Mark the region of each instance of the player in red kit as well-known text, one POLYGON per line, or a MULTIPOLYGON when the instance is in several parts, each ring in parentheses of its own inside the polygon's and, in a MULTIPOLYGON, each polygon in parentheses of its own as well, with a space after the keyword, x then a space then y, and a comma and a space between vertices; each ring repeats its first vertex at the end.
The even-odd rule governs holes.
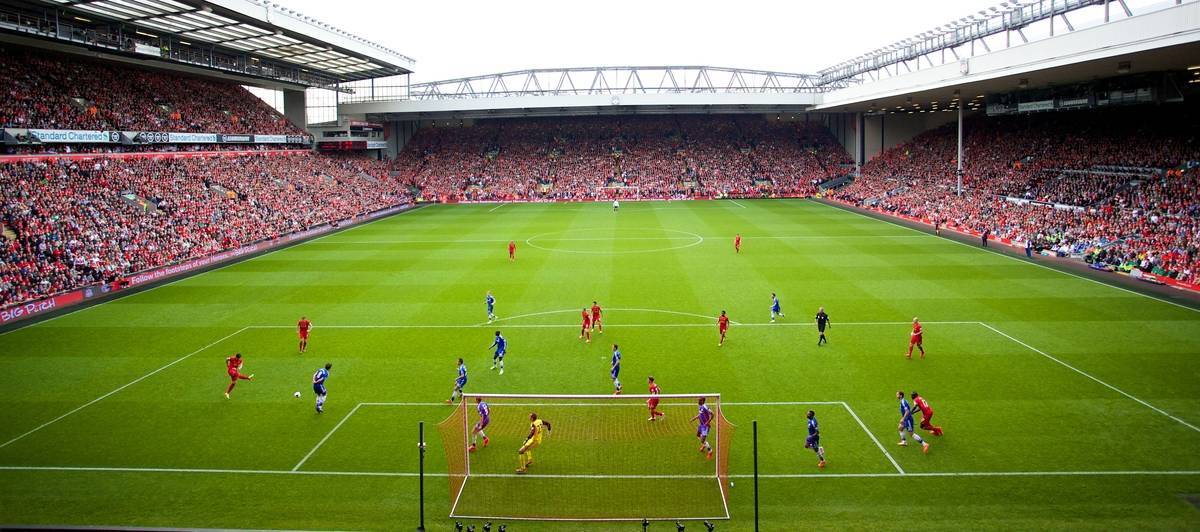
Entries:
POLYGON ((299 339, 299 352, 302 353, 306 352, 309 333, 311 327, 311 323, 306 317, 302 316, 298 322, 297 327, 299 339))
POLYGON ((585 307, 582 311, 582 319, 580 339, 586 338, 586 343, 590 343, 590 332, 591 322, 589 312, 585 307))
POLYGON ((905 357, 911 360, 912 352, 914 346, 919 350, 921 358, 925 358, 925 354, 922 343, 923 337, 923 329, 920 323, 915 316, 913 320, 912 332, 910 336, 910 343, 905 357))
POLYGON ((648 377, 649 389, 649 393, 653 396, 647 399, 647 406, 650 412, 650 416, 648 421, 654 421, 660 417, 665 417, 664 413, 657 411, 657 407, 660 400, 657 396, 661 393, 659 386, 657 385, 653 376, 648 377))
POLYGON ((722 310, 720 315, 718 318, 718 325, 720 337, 718 348, 722 346, 728 329, 729 319, 726 314, 726 311, 722 310))
POLYGON ((920 423, 921 428, 932 433, 936 436, 942 436, 943 430, 940 426, 936 426, 932 424, 931 420, 934 414, 934 412, 925 399, 919 395, 915 390, 910 394, 914 404, 922 414, 922 419, 920 423))
POLYGON ((508 250, 509 258, 510 262, 515 261, 515 247, 516 249, 515 241, 510 241, 508 245, 508 250))
POLYGON ((602 320, 602 309, 595 300, 591 309, 591 329, 598 329, 601 334, 603 333, 602 320))
POLYGON ((735 235, 735 253, 740 253, 740 250, 742 238, 741 239, 740 233, 739 233, 735 235))
POLYGON ((248 376, 244 375, 240 372, 243 362, 241 353, 237 353, 233 356, 227 357, 226 361, 228 374, 231 378, 231 382, 227 388, 225 395, 226 400, 230 398, 230 394, 239 379, 244 380, 253 380, 254 374, 248 376))

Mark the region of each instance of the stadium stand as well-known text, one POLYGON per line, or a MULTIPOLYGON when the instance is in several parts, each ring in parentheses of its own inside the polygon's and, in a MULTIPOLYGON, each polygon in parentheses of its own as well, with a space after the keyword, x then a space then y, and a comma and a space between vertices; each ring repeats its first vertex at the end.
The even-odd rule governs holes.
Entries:
POLYGON ((117 63, 100 62, 19 48, 0 48, 0 77, 7 80, 6 98, 0 99, 0 126, 22 128, 178 132, 283 134, 304 134, 303 130, 290 123, 264 102, 239 85, 141 69, 117 63))
POLYGON ((731 116, 685 115, 671 116, 485 120, 468 126, 422 128, 391 165, 401 180, 420 189, 424 197, 448 200, 606 199, 616 197, 694 197, 782 195, 797 196, 812 195, 819 183, 847 172, 850 159, 825 128, 815 123, 771 121, 762 116, 731 116))
POLYGON ((867 162, 858 181, 832 193, 836 199, 863 206, 1017 241, 1031 240, 1035 249, 1063 256, 1079 256, 1096 267, 1129 272, 1132 268, 1190 283, 1200 281, 1200 168, 1200 126, 1179 116, 1195 116, 1195 109, 1137 107, 1133 108, 999 117, 976 117, 965 122, 963 196, 956 196, 956 133, 953 125, 925 132, 867 162))
POLYGON ((174 263, 386 208, 412 202, 406 186, 388 175, 386 164, 365 158, 349 156, 332 157, 296 150, 247 155, 210 155, 186 158, 100 156, 82 161, 50 156, 38 161, 0 162, 0 302, 5 306, 101 282, 110 282, 130 273, 174 263))

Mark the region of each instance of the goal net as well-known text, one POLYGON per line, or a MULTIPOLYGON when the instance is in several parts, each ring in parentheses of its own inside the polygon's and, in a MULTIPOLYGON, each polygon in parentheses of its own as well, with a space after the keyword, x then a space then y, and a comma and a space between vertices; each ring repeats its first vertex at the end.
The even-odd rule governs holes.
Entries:
POLYGON ((452 414, 439 424, 449 470, 451 517, 490 519, 567 520, 727 519, 729 496, 729 451, 735 427, 724 417, 719 394, 604 395, 534 395, 467 394, 452 414), (531 413, 550 425, 541 444, 532 450, 532 463, 522 475, 516 472, 521 462, 518 451, 531 430, 531 413), (702 397, 713 414, 707 439, 712 451, 710 459, 697 438, 698 402, 702 397), (478 400, 487 404, 491 421, 484 430, 489 442, 472 434, 479 417, 478 400), (658 397, 658 411, 665 415, 651 422, 647 399, 658 397))

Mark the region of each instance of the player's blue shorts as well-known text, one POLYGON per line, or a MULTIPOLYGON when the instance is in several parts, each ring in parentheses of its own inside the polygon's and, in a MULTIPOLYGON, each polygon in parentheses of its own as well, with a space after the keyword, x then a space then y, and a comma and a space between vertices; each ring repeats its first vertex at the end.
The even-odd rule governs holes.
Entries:
POLYGON ((496 358, 503 359, 506 353, 506 350, 502 349, 503 350, 497 350, 494 354, 494 358, 496 358))
POLYGON ((482 417, 475 425, 475 430, 482 430, 486 428, 490 423, 490 417, 482 417))
POLYGON ((908 417, 902 423, 901 430, 909 432, 914 432, 914 421, 912 417, 908 417))
POLYGON ((699 425, 697 432, 697 437, 707 437, 709 432, 709 425, 699 425))
POLYGON ((326 389, 324 385, 319 383, 315 383, 317 384, 313 384, 313 390, 315 394, 319 396, 323 396, 327 394, 326 389))
POLYGON ((616 378, 617 380, 620 371, 620 367, 619 365, 611 369, 611 378, 615 380, 616 378))
POLYGON ((494 309, 492 305, 487 305, 487 312, 489 315, 492 314, 494 309))
POLYGON ((772 311, 773 312, 778 313, 781 311, 781 307, 778 305, 773 305, 771 309, 772 311))
POLYGON ((456 379, 456 389, 460 389, 464 388, 467 382, 467 378, 458 378, 460 379, 456 379))
POLYGON ((806 448, 811 448, 816 449, 820 446, 819 442, 820 438, 819 434, 807 436, 805 444, 806 448))

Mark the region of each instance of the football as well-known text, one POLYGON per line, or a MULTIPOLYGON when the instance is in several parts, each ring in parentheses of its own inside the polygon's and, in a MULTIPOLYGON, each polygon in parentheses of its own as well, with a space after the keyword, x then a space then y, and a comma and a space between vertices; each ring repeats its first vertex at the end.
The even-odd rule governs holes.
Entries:
POLYGON ((300 398, 301 396, 301 392, 297 391, 292 395, 296 398, 300 398))

